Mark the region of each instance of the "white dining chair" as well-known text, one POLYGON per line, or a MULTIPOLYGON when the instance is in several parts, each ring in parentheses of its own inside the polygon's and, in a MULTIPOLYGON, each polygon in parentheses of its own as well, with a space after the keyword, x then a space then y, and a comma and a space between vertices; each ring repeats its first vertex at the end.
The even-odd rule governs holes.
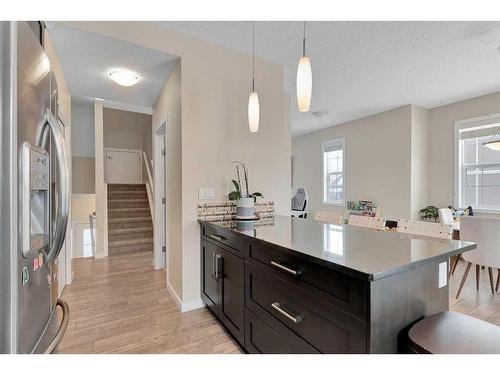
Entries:
POLYGON ((458 299, 466 280, 472 264, 476 265, 476 288, 479 289, 479 283, 481 266, 488 268, 490 287, 493 294, 499 289, 500 279, 500 219, 495 217, 483 216, 463 216, 461 219, 461 232, 460 236, 461 240, 475 242, 477 246, 476 250, 469 251, 462 254, 463 259, 467 262, 467 266, 460 284, 456 297, 458 299), (496 287, 494 287, 493 276, 493 268, 498 269, 496 287))
POLYGON ((340 214, 336 212, 328 211, 317 211, 316 210, 314 219, 316 220, 333 224, 342 224, 342 220, 343 216, 340 214))
POLYGON ((444 224, 438 223, 404 219, 398 220, 397 232, 406 234, 413 235, 443 239, 451 239, 453 230, 452 225, 448 224, 444 224))
POLYGON ((352 226, 367 228, 376 229, 381 229, 385 227, 385 219, 380 217, 375 217, 356 215, 354 215, 350 214, 348 224, 352 226))
POLYGON ((454 219, 451 209, 447 208, 442 208, 438 210, 439 223, 443 224, 447 224, 451 225, 455 228, 458 227, 457 224, 454 219))

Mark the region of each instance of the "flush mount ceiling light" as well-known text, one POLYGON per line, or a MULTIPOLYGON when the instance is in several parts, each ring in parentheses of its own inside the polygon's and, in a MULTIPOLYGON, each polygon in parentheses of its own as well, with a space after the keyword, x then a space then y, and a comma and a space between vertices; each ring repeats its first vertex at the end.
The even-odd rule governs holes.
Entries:
POLYGON ((249 96, 248 109, 248 116, 249 126, 250 132, 258 132, 260 111, 259 108, 259 101, 257 92, 255 92, 254 76, 255 68, 255 40, 254 25, 254 21, 252 21, 252 91, 249 96))
POLYGON ((496 132, 488 142, 484 143, 483 142, 483 146, 495 151, 500 151, 500 138, 498 138, 498 137, 500 133, 500 127, 499 127, 496 132))
POLYGON ((308 57, 306 57, 305 50, 306 43, 305 32, 305 20, 303 26, 303 55, 300 59, 298 64, 297 75, 297 98, 298 108, 300 112, 305 112, 309 111, 310 107, 312 92, 312 73, 310 61, 308 57))
POLYGON ((116 69, 118 70, 114 70, 109 73, 110 78, 116 83, 122 86, 126 86, 127 87, 135 85, 139 80, 139 76, 134 72, 128 70, 120 69, 116 69))

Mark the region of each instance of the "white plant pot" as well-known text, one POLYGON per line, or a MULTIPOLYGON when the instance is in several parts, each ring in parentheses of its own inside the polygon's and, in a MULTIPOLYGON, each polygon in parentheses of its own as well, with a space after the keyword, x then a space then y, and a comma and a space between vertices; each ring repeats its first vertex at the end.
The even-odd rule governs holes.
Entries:
POLYGON ((243 198, 238 198, 236 206, 237 206, 237 210, 236 214, 237 218, 247 219, 250 218, 254 218, 255 216, 254 198, 252 197, 245 197, 243 198))

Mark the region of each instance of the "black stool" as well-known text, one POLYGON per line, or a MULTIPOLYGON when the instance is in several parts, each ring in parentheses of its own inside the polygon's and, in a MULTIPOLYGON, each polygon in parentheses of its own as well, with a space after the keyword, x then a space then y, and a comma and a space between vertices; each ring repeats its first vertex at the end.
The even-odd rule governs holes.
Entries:
POLYGON ((438 354, 500 354, 500 327, 467 315, 455 312, 448 311, 433 315, 422 320, 415 324, 410 330, 408 334, 409 340, 409 348, 415 353, 438 354))

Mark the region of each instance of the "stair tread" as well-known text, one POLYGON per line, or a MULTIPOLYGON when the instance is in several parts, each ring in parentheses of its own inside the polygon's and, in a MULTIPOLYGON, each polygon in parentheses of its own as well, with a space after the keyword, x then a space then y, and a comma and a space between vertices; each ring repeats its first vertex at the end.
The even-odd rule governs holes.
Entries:
POLYGON ((148 226, 146 227, 142 227, 124 228, 108 230, 108 235, 123 234, 137 233, 144 232, 148 232, 153 231, 153 227, 152 226, 148 226))
POLYGON ((148 201, 148 199, 142 198, 131 198, 129 199, 108 199, 108 203, 147 203, 148 201))
POLYGON ((118 223, 131 222, 135 222, 152 221, 151 218, 152 217, 147 216, 145 217, 134 217, 120 218, 116 218, 110 219, 109 218, 108 223, 118 223))
POLYGON ((147 194, 147 192, 148 191, 140 189, 142 190, 135 189, 137 190, 108 190, 108 193, 115 194, 127 193, 130 194, 134 193, 135 194, 147 194))
POLYGON ((114 213, 115 212, 145 212, 150 210, 149 207, 142 207, 138 208, 136 207, 133 207, 129 208, 112 208, 108 209, 108 212, 114 213))
POLYGON ((122 240, 116 241, 108 241, 108 247, 112 247, 129 246, 145 244, 152 244, 153 242, 153 238, 141 238, 139 239, 122 240))

